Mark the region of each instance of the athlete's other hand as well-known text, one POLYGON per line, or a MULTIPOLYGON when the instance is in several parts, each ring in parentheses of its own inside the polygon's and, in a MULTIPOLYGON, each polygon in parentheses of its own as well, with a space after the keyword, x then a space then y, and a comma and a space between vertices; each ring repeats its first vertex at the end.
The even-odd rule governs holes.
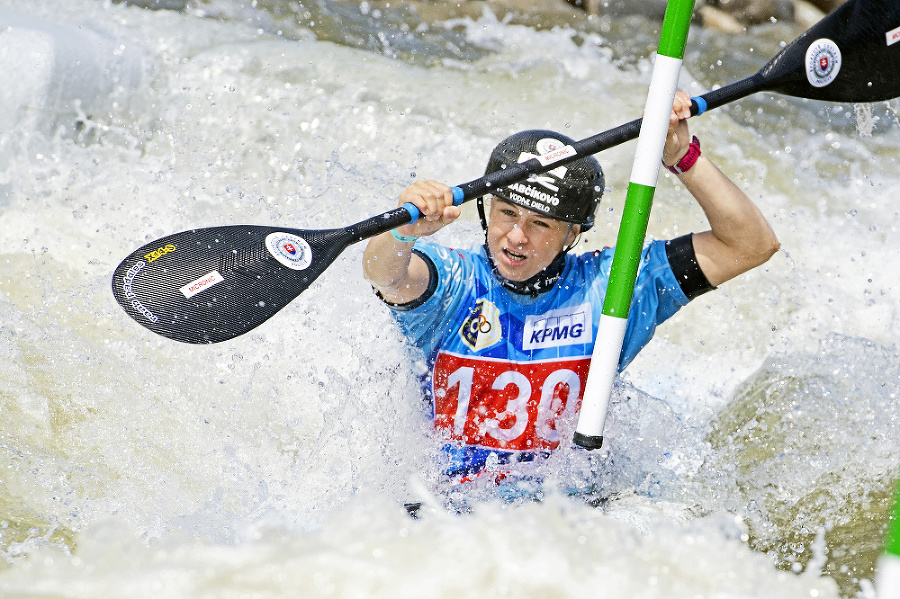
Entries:
POLYGON ((670 166, 676 164, 687 154, 692 138, 689 132, 687 121, 691 116, 691 98, 685 93, 677 90, 673 103, 673 109, 671 113, 668 131, 663 153, 663 162, 670 166))

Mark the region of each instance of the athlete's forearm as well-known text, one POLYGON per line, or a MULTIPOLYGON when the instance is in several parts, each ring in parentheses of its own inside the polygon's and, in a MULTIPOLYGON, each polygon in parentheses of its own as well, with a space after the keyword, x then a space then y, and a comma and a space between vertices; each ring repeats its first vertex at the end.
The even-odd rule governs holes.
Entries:
POLYGON ((394 303, 407 303, 420 297, 428 288, 431 274, 425 261, 412 253, 413 238, 433 234, 460 216, 459 208, 453 205, 454 198, 450 187, 432 180, 415 182, 400 194, 400 205, 411 203, 417 207, 421 215, 415 222, 397 228, 396 235, 389 232, 373 237, 367 245, 364 255, 364 275, 387 301, 394 303))
POLYGON ((678 176, 700 205, 710 224, 710 230, 694 236, 694 245, 700 267, 712 285, 718 285, 767 261, 781 246, 769 223, 756 205, 705 156, 701 156, 692 168, 678 176))
POLYGON ((381 294, 386 300, 395 303, 403 303, 414 300, 424 292, 428 284, 426 267, 424 281, 419 281, 416 276, 420 271, 413 262, 413 243, 401 241, 388 232, 372 238, 367 244, 363 259, 364 276, 381 294))

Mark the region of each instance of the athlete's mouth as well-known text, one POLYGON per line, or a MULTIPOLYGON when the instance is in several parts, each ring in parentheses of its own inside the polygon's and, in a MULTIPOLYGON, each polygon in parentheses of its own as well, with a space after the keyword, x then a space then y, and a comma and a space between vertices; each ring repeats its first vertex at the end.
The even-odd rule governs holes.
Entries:
POLYGON ((518 253, 511 250, 507 248, 503 248, 503 253, 514 263, 519 263, 524 261, 528 257, 524 254, 518 253))

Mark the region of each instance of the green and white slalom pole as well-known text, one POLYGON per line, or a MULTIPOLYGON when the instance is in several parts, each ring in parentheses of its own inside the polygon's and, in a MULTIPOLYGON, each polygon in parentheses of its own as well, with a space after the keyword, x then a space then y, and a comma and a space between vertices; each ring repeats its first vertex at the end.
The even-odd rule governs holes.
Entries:
POLYGON ((900 478, 898 478, 893 511, 889 525, 884 551, 877 564, 876 589, 878 599, 895 599, 900 597, 900 478))
POLYGON ((596 449, 602 446, 605 421, 622 348, 628 315, 664 148, 673 103, 695 0, 670 0, 667 5, 656 59, 647 98, 621 224, 618 234, 608 287, 599 324, 590 369, 574 438, 575 443, 586 449, 596 449))

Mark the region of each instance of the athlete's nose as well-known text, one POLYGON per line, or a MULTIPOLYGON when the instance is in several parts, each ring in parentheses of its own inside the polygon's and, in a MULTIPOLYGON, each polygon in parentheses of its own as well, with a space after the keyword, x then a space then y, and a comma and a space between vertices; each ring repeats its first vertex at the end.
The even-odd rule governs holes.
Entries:
POLYGON ((513 225, 512 229, 507 233, 507 237, 510 242, 517 245, 524 245, 527 241, 527 236, 522 228, 518 225, 513 225))

